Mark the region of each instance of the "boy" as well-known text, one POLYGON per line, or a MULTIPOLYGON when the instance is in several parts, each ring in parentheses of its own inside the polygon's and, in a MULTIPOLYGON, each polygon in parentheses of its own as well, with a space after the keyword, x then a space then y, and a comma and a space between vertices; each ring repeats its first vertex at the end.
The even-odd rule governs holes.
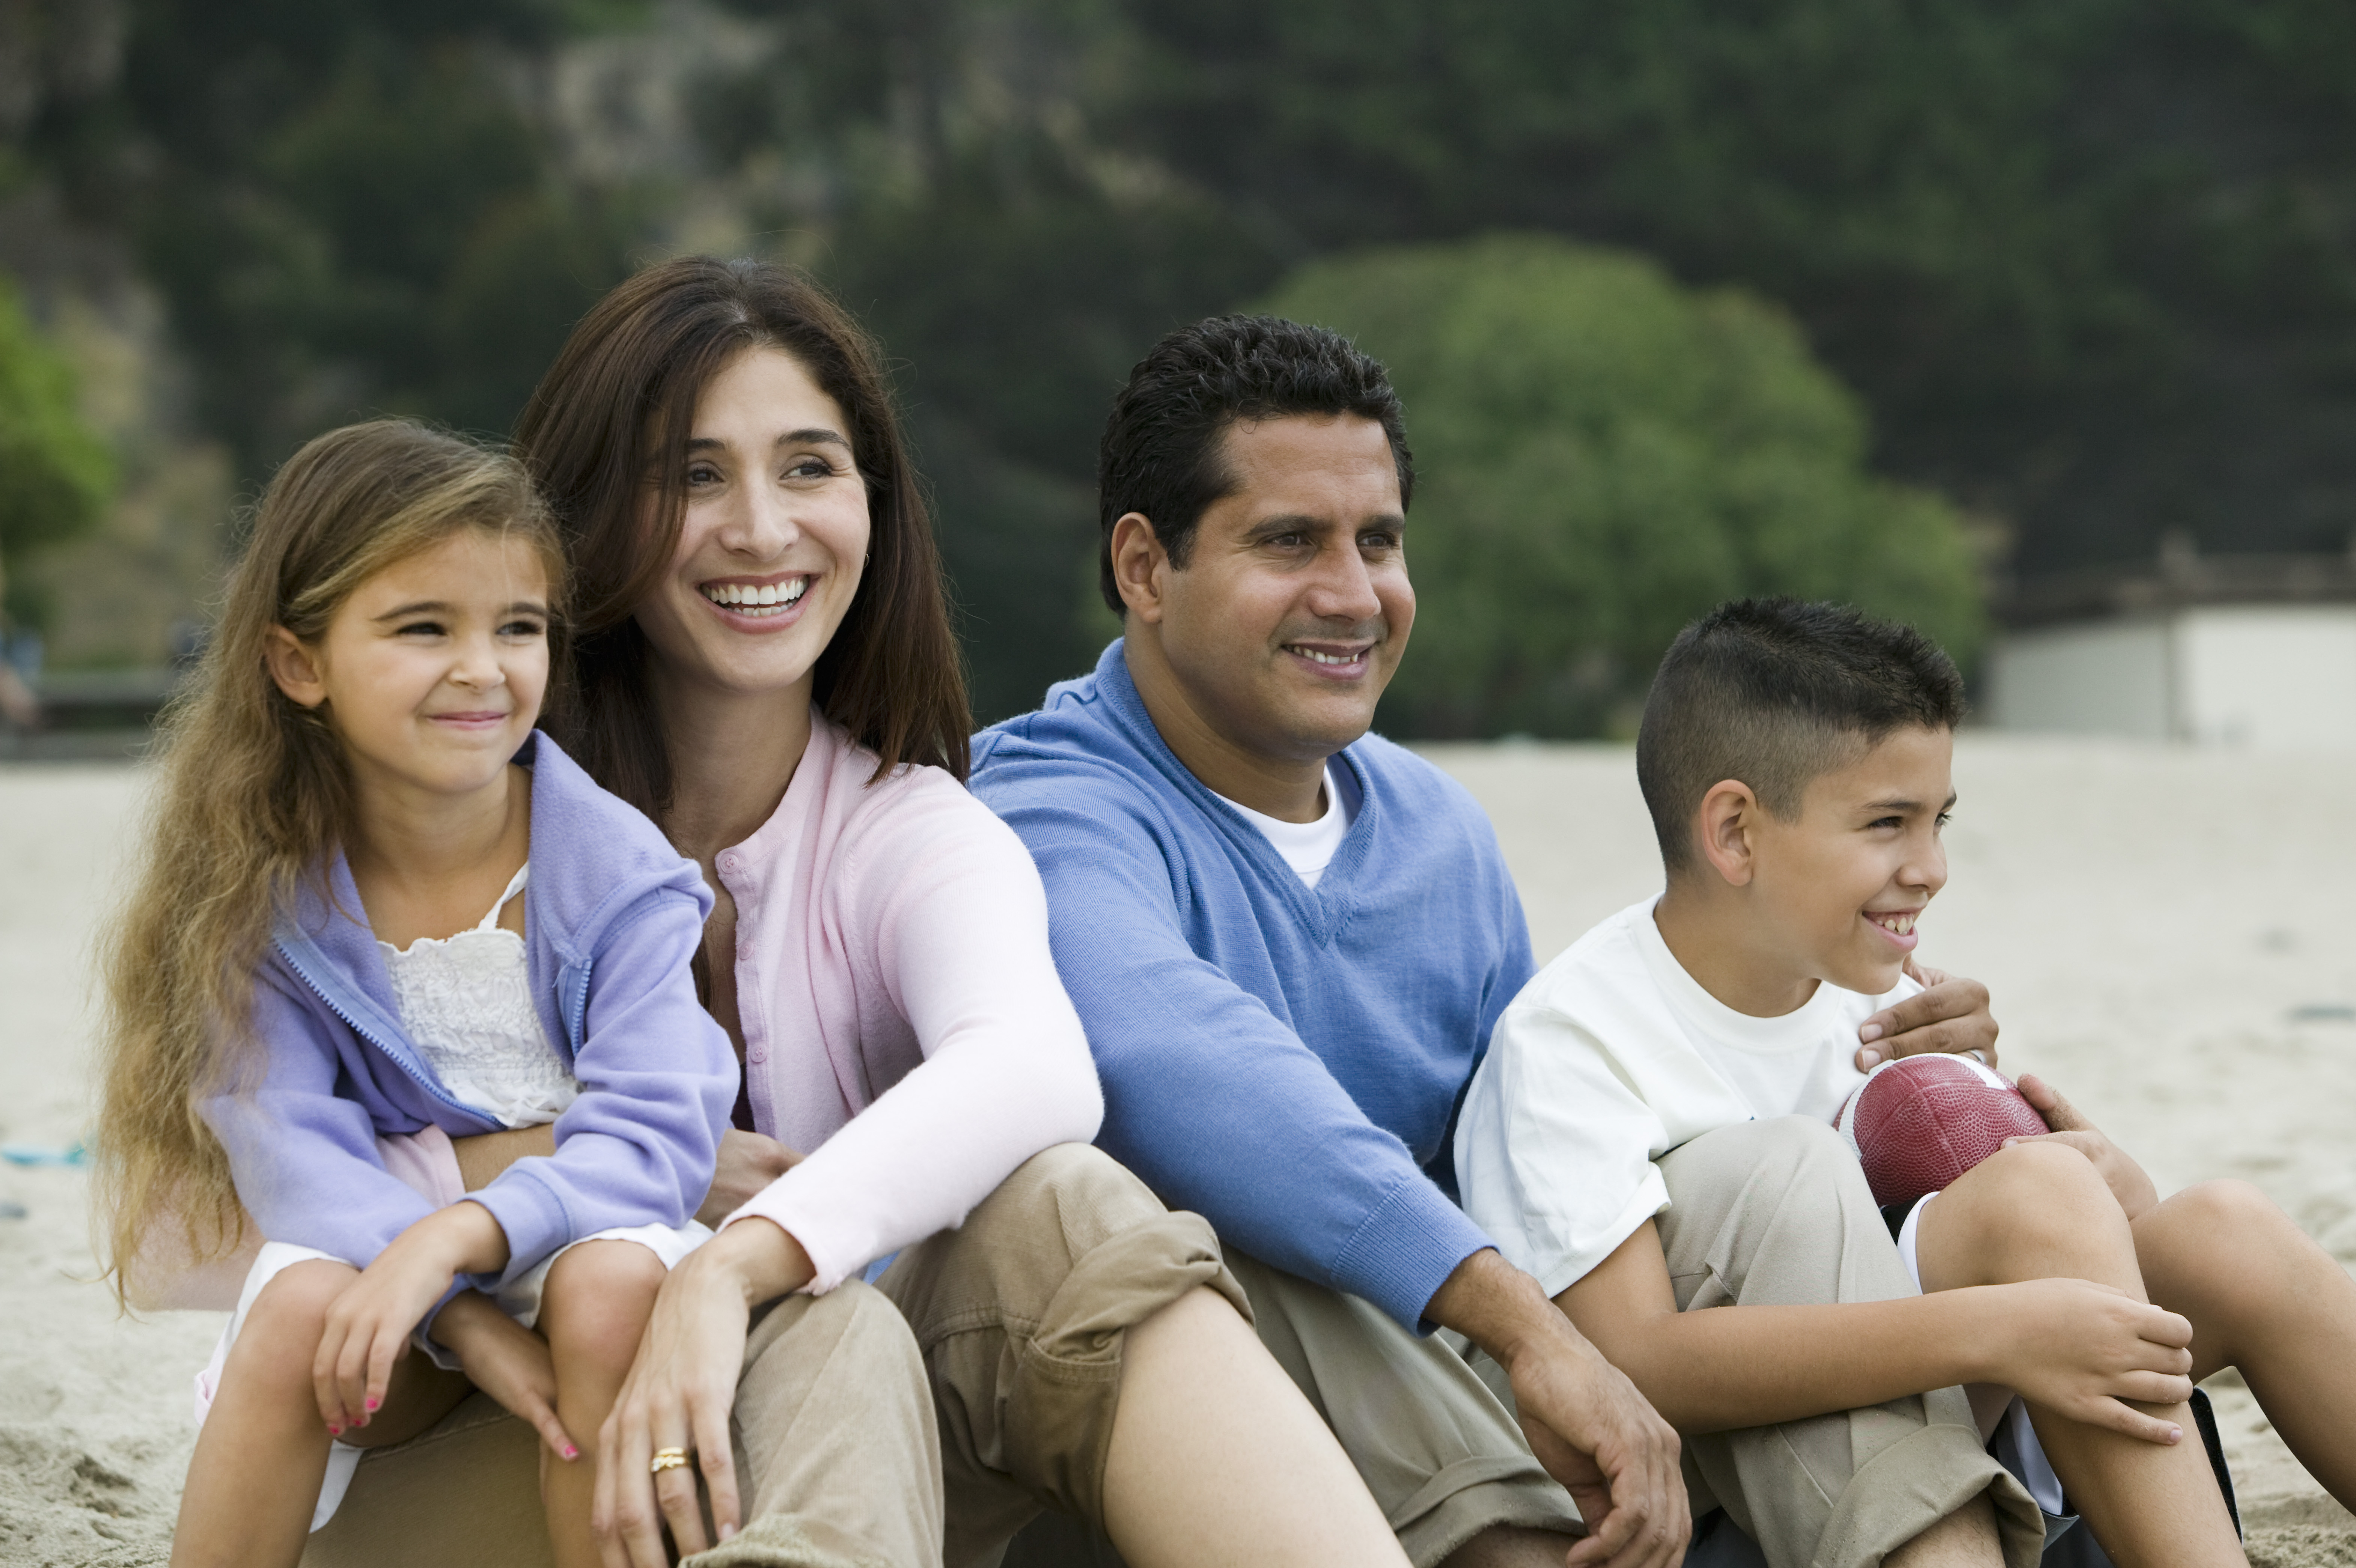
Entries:
POLYGON ((1637 771, 1665 862, 1666 891, 1602 923, 1538 974, 1503 1015, 1463 1109, 1454 1150, 1467 1210, 1686 1437, 1694 1517, 1720 1505, 1776 1568, 2034 1561, 2044 1538, 2022 1480, 2058 1515, 2062 1491, 2120 1564, 2241 1563, 2238 1540, 2187 1407, 2193 1380, 2236 1363, 2291 1446, 2337 1497, 2356 1499, 2356 1283, 2253 1188, 2217 1182, 2159 1202, 2143 1172, 2036 1079, 2022 1087, 2059 1132, 2015 1143, 1904 1217, 1897 1248, 1830 1120, 1862 1078, 1851 1061, 1858 1024, 1907 993, 1916 920, 1947 877, 1939 832, 1951 804, 1952 733, 1963 712, 1961 679, 1927 639, 1840 607, 1773 600, 1730 603, 1687 628, 1665 656, 1641 723, 1637 771), (2007 1423, 2020 1479, 2000 1471, 1980 1444, 2009 1395, 2025 1396, 2027 1416, 2007 1423), (1967 1404, 1962 1383, 1998 1385, 1967 1404))

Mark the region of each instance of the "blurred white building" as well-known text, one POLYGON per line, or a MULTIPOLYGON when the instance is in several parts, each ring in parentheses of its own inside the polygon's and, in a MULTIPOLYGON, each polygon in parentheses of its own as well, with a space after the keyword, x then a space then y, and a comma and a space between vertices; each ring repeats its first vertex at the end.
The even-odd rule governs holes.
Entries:
POLYGON ((2356 751, 2356 556, 2197 556, 2182 542, 2170 542, 2155 567, 2094 572, 2034 584, 2002 606, 2007 628, 1990 647, 1982 710, 1993 725, 2006 730, 2126 736, 2265 749, 2356 751))

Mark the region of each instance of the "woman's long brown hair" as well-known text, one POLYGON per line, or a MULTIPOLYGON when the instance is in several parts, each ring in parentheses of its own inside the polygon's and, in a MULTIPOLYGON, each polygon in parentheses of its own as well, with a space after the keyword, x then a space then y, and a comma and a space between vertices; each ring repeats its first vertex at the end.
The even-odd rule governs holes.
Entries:
MULTIPOLYGON (((406 420, 382 420, 335 430, 310 441, 278 470, 259 504, 250 542, 230 578, 219 621, 197 671, 166 710, 131 886, 102 952, 105 1019, 100 1052, 93 1218, 119 1298, 142 1259, 199 1262, 237 1244, 243 1223, 225 1153, 198 1112, 202 1096, 239 1086, 258 1058, 249 1025, 257 970, 276 917, 347 831, 350 802, 345 752, 324 714, 297 705, 277 689, 264 665, 274 627, 315 644, 350 594, 371 576, 466 530, 520 538, 535 548, 548 574, 552 609, 562 605, 564 564, 551 520, 514 458, 406 420)), ((552 626, 552 663, 562 659, 562 642, 552 626)))
POLYGON ((821 714, 882 758, 875 779, 904 763, 932 764, 965 779, 970 714, 936 542, 874 343, 844 310, 802 274, 771 263, 689 256, 648 267, 608 293, 576 328, 519 418, 515 445, 557 513, 571 559, 574 588, 572 706, 556 719, 565 746, 599 783, 660 822, 671 805, 673 769, 645 678, 650 651, 633 613, 669 565, 684 517, 687 452, 696 404, 707 383, 741 351, 766 346, 788 353, 841 409, 871 509, 870 558, 851 607, 816 666, 813 698, 821 714))

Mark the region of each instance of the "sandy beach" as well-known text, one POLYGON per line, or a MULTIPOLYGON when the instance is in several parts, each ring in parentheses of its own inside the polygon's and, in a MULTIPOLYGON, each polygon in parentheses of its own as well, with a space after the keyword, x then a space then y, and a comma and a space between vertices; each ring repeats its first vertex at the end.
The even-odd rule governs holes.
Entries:
MULTIPOLYGON (((1971 736, 1959 746, 1951 884, 1926 918, 1923 960, 1987 981, 2003 1025, 2002 1067, 2045 1075, 2147 1165, 2163 1192, 2213 1176, 2244 1176, 2261 1187, 2347 1264, 2356 1255, 2356 950, 2343 925, 2356 838, 2325 830, 2314 812, 2343 791, 2347 760, 1971 736)), ((118 1317, 88 1246, 84 1175, 71 1167, 0 1163, 0 1563, 72 1565, 162 1563, 192 1433, 188 1381, 221 1326, 217 1314, 118 1317)), ((87 1127, 91 944, 112 898, 144 776, 129 768, 0 767, 0 1155, 34 1157, 71 1146, 87 1127)), ((1601 917, 1655 890, 1658 866, 1625 747, 1507 746, 1433 749, 1492 812, 1520 886, 1542 961, 1601 917)), ((2290 1457, 2235 1378, 2213 1381, 2255 1563, 2356 1565, 2356 1524, 2290 1457)))

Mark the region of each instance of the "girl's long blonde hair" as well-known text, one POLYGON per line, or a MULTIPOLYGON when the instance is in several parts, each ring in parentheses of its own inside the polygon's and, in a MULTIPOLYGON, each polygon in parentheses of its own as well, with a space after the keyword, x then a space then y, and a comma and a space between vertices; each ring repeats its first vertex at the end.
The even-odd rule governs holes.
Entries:
POLYGON ((345 832, 349 800, 346 758, 326 716, 285 698, 269 676, 264 659, 273 626, 316 646, 340 605, 367 579, 466 529, 519 535, 535 546, 547 569, 553 612, 561 602, 564 560, 552 521, 521 466, 510 456, 407 420, 382 420, 339 428, 310 441, 278 471, 261 500, 245 553, 230 577, 219 623, 197 671, 159 723, 158 773, 144 822, 136 874, 102 956, 105 1011, 94 1172, 109 1273, 118 1295, 144 1250, 202 1260, 235 1248, 244 1223, 224 1151, 197 1113, 199 1098, 241 1081, 253 1053, 250 1029, 254 976, 277 915, 345 832))

